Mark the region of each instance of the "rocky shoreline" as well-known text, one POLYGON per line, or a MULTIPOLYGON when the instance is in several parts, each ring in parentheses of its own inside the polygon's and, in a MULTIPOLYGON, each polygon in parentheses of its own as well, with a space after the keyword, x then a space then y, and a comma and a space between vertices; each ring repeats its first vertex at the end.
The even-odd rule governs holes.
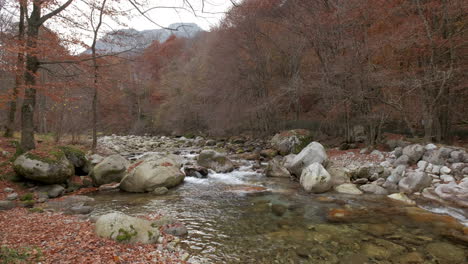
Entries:
MULTIPOLYGON (((326 149, 321 143, 315 142, 307 131, 297 130, 279 133, 270 139, 261 140, 240 136, 223 139, 209 139, 201 137, 106 136, 99 138, 100 154, 88 154, 69 148, 58 147, 50 157, 33 153, 26 153, 18 157, 14 163, 15 172, 24 179, 29 188, 27 193, 17 193, 11 188, 4 188, 5 200, 0 201, 0 210, 14 210, 19 206, 31 211, 44 211, 50 214, 78 215, 77 219, 93 223, 95 235, 120 242, 134 244, 166 244, 169 240, 180 261, 188 259, 188 253, 178 247, 178 237, 184 237, 188 231, 182 222, 170 217, 161 216, 157 219, 144 219, 118 213, 111 213, 92 217, 94 199, 82 194, 93 192, 114 192, 147 193, 154 196, 166 195, 171 189, 182 184, 189 177, 202 179, 214 174, 221 175, 248 166, 267 179, 278 178, 290 179, 316 199, 327 201, 337 194, 358 197, 362 195, 382 196, 406 206, 415 206, 456 217, 463 225, 468 226, 468 155, 464 149, 456 147, 414 144, 401 140, 387 140, 386 145, 391 151, 363 148, 348 149, 350 146, 326 149)), ((355 211, 338 209, 328 212, 328 220, 341 222, 354 217, 355 211)), ((456 225, 457 230, 456 239, 468 242, 466 230, 456 225)), ((278 216, 284 214, 284 208, 276 206, 274 210, 278 216)), ((256 187, 244 187, 261 193, 266 188, 256 187)), ((444 218, 430 218, 436 221, 448 221, 444 218)))

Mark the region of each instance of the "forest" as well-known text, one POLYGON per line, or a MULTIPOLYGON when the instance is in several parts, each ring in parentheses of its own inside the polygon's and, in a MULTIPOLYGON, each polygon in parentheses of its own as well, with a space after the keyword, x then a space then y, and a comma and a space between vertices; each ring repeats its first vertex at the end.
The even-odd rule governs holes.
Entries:
MULTIPOLYGON (((147 47, 111 54, 88 53, 72 54, 68 48, 79 40, 62 36, 45 26, 40 25, 36 43, 28 43, 30 28, 17 22, 2 23, 1 36, 2 119, 8 135, 13 130, 25 129, 54 134, 58 139, 62 134, 89 135, 93 129, 105 134, 204 134, 222 136, 244 133, 263 135, 284 129, 299 128, 313 129, 325 137, 341 137, 342 141, 352 142, 355 127, 365 130, 367 141, 371 145, 380 140, 383 131, 423 137, 428 141, 449 142, 456 136, 466 136, 467 116, 466 38, 467 6, 463 0, 403 1, 396 0, 368 1, 363 0, 343 1, 316 0, 312 1, 248 0, 230 10, 218 27, 190 38, 172 36, 162 43, 155 41, 147 47), (31 97, 35 98, 32 124, 19 123, 31 97), (23 72, 34 71, 34 84, 30 84, 23 72), (32 54, 36 61, 32 70, 26 62, 32 54)), ((103 16, 118 16, 111 3, 101 6, 90 6, 91 10, 102 11, 103 16)))
POLYGON ((139 263, 374 264, 468 264, 468 1, 457 0, 0 0, 0 263, 87 263, 124 264, 139 263))

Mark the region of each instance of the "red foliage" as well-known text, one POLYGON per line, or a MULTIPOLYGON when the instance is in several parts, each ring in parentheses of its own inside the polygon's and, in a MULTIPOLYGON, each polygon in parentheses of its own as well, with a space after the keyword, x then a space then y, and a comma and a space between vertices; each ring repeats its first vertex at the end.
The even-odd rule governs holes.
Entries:
POLYGON ((12 248, 35 247, 39 248, 43 255, 40 263, 88 263, 97 264, 101 263, 105 264, 118 263, 183 263, 175 253, 163 252, 159 251, 157 245, 129 244, 124 244, 114 241, 97 237, 94 232, 94 225, 89 221, 80 220, 75 216, 68 216, 55 213, 30 213, 25 209, 21 208, 17 208, 12 210, 0 213, 0 243, 4 246, 12 248))

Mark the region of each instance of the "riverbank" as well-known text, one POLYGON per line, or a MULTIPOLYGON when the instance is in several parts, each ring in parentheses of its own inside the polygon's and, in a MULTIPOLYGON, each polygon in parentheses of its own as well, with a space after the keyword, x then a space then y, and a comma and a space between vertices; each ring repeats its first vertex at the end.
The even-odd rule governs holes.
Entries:
MULTIPOLYGON (((464 263, 467 257, 468 229, 463 225, 466 215, 461 211, 440 211, 449 208, 446 203, 434 203, 420 194, 410 195, 412 203, 397 201, 386 196, 364 192, 361 187, 367 184, 378 185, 378 178, 387 178, 392 172, 396 157, 394 151, 370 149, 349 149, 329 148, 326 152, 328 163, 326 167, 335 180, 339 179, 336 168, 347 179, 345 187, 354 186, 351 193, 338 182, 326 192, 318 194, 307 192, 294 176, 280 177, 267 177, 269 164, 278 158, 278 151, 272 148, 267 140, 256 140, 239 137, 223 140, 165 137, 112 136, 100 138, 101 153, 104 157, 93 156, 90 160, 98 160, 96 164, 102 163, 105 156, 116 154, 124 156, 111 160, 125 163, 123 174, 128 174, 146 163, 158 161, 164 169, 180 162, 185 178, 179 185, 166 188, 164 192, 136 193, 122 192, 117 184, 89 187, 85 183, 91 179, 84 175, 73 182, 80 185, 75 191, 67 185, 60 189, 60 198, 49 197, 39 203, 35 194, 33 207, 38 209, 18 208, 0 213, 1 243, 11 249, 29 248, 30 257, 41 257, 43 263, 55 263, 62 257, 61 263, 87 263, 83 255, 95 248, 91 256, 105 263, 154 263, 159 255, 161 263, 181 263, 188 258, 188 263, 287 263, 291 260, 295 263, 340 263, 351 258, 356 263, 464 263), (187 228, 188 234, 177 238, 165 235, 159 244, 124 244, 108 239, 100 238, 95 234, 94 223, 99 217, 115 211, 142 218, 156 219, 164 215, 176 219, 187 228), (199 155, 213 155, 202 149, 215 149, 217 163, 201 160, 199 155), (439 213, 433 214, 414 205, 439 213), (200 168, 201 163, 210 168, 200 168), (457 216, 457 220, 447 214, 457 216)), ((4 199, 13 192, 18 193, 17 205, 25 204, 20 198, 29 193, 36 193, 38 187, 29 183, 23 187, 3 180, 0 196, 4 199)), ((409 173, 418 166, 408 166, 409 173)))

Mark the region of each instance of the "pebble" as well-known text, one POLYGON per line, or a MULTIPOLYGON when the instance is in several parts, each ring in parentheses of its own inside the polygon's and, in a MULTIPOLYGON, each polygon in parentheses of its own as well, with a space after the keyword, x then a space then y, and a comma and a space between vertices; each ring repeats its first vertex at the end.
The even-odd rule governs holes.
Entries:
POLYGON ((7 187, 8 188, 4 188, 4 192, 6 193, 10 193, 14 192, 14 189, 7 187))

